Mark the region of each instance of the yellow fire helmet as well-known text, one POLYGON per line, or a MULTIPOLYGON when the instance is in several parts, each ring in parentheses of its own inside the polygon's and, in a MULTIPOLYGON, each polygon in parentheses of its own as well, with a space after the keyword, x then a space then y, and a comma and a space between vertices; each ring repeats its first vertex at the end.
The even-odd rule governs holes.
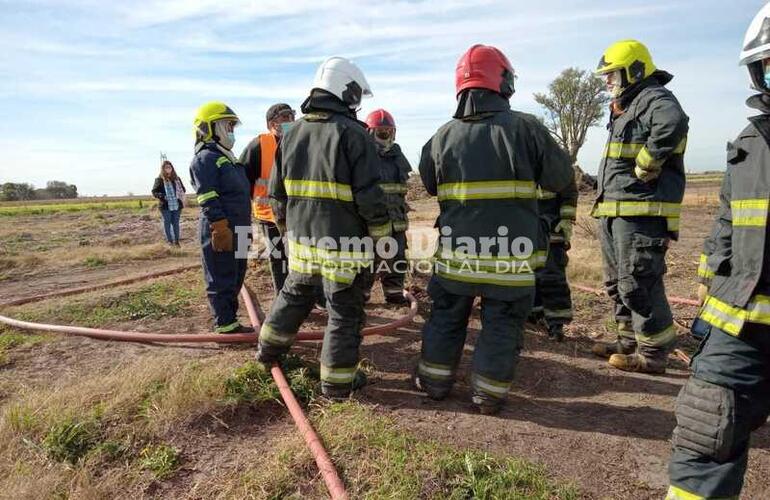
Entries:
POLYGON ((196 141, 207 142, 212 140, 214 130, 213 123, 219 120, 226 119, 230 119, 240 123, 238 116, 229 106, 222 102, 216 101, 212 101, 202 105, 197 111, 193 122, 196 141))
POLYGON ((628 39, 616 42, 606 49, 598 65, 595 74, 602 75, 618 70, 622 71, 629 85, 640 81, 649 76, 657 69, 646 46, 637 40, 628 39))

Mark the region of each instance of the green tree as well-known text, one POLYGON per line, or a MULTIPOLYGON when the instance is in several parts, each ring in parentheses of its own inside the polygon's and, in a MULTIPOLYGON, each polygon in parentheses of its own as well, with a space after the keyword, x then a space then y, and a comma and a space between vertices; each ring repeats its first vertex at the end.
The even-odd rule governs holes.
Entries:
POLYGON ((6 182, 0 186, 0 201, 24 201, 34 199, 35 188, 31 184, 6 182))
POLYGON ((585 142, 588 129, 599 124, 604 115, 606 106, 610 100, 603 82, 591 72, 577 68, 567 68, 550 83, 548 93, 534 93, 534 100, 545 109, 544 123, 559 144, 569 155, 573 165, 577 172, 581 177, 585 174, 577 164, 578 152, 585 142))

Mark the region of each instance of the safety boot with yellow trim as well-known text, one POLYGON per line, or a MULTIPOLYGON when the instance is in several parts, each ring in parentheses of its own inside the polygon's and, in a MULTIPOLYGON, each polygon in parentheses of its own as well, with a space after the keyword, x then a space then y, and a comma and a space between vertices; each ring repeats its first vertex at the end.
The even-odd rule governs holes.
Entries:
POLYGON ((667 364, 666 357, 656 356, 645 356, 639 353, 634 353, 630 354, 612 354, 609 359, 609 364, 615 368, 625 371, 655 374, 661 374, 665 373, 667 364))

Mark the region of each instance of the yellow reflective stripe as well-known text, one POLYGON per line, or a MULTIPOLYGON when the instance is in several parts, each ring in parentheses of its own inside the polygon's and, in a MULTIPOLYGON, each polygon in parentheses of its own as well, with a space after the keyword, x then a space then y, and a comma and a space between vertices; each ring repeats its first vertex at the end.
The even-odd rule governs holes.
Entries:
POLYGON ((439 184, 437 190, 438 201, 454 200, 458 201, 475 200, 508 199, 531 199, 536 197, 535 183, 532 181, 479 181, 475 182, 464 182, 439 184))
POLYGON ((548 200, 553 199, 557 197, 557 193, 546 190, 539 186, 537 188, 537 198, 540 200, 548 200))
POLYGON ((545 317, 552 319, 571 319, 573 316, 573 312, 571 308, 562 309, 558 310, 553 310, 545 308, 544 307, 543 312, 545 317))
POLYGON ((280 333, 275 330, 266 323, 260 328, 259 340, 269 344, 281 346, 291 345, 293 342, 296 334, 290 333, 280 333))
POLYGON ((535 251, 528 257, 484 255, 468 254, 444 248, 438 248, 434 255, 436 262, 446 262, 453 267, 470 264, 473 267, 484 267, 493 268, 499 264, 508 266, 515 265, 519 265, 523 266, 525 262, 532 268, 538 268, 545 264, 547 260, 547 251, 535 251))
POLYGON ((427 362, 421 359, 418 363, 418 371, 420 374, 429 378, 446 380, 452 378, 453 374, 452 366, 427 362))
POLYGON ((500 274, 492 272, 473 272, 440 265, 436 267, 436 274, 443 278, 461 282, 473 284, 487 284, 511 287, 526 287, 535 285, 535 277, 534 273, 524 274, 500 274))
POLYGON ((482 376, 476 373, 473 373, 471 380, 473 387, 480 390, 493 397, 500 399, 505 397, 509 391, 512 382, 507 382, 499 381, 482 376))
POLYGON ((396 232, 406 231, 408 228, 408 221, 394 221, 393 224, 393 231, 396 232))
POLYGON ((715 273, 708 266, 708 256, 705 254, 700 254, 700 261, 697 273, 698 276, 703 278, 710 279, 714 277, 715 273))
POLYGON ((610 142, 605 146, 604 156, 607 158, 619 159, 620 158, 636 158, 639 153, 645 144, 643 143, 630 143, 610 142))
POLYGON ((745 309, 733 306, 722 301, 712 296, 707 296, 706 300, 701 310, 700 318, 714 326, 734 336, 738 336, 745 322, 749 322, 770 325, 770 296, 756 295, 745 309))
POLYGON ((681 205, 677 203, 650 201, 607 201, 598 203, 592 212, 592 216, 596 217, 605 216, 614 217, 621 216, 658 216, 676 218, 680 217, 681 205))
POLYGON ((667 158, 657 159, 659 160, 654 159, 645 146, 640 151, 636 158, 636 164, 644 170, 647 171, 656 171, 660 170, 662 166, 665 162, 667 158))
POLYGON ((216 160, 216 165, 219 169, 220 168, 226 163, 231 163, 231 161, 226 156, 222 156, 216 160))
POLYGON ((770 206, 770 200, 766 199, 745 199, 741 200, 731 200, 732 226, 765 227, 767 222, 768 210, 770 206))
POLYGON ((563 218, 569 218, 574 219, 576 216, 576 207, 572 205, 562 205, 560 208, 560 217, 563 218))
POLYGON ((326 263, 305 262, 289 255, 288 262, 288 267, 290 271, 310 275, 320 275, 324 278, 338 283, 347 284, 352 284, 358 272, 357 269, 350 270, 344 269, 340 269, 338 265, 326 265, 326 263))
POLYGON ((676 330, 673 324, 660 332, 654 334, 636 333, 636 338, 639 344, 650 347, 658 347, 670 345, 676 338, 676 330))
POLYGON ((407 191, 407 185, 400 183, 381 183, 380 186, 384 193, 391 194, 405 194, 407 191))
POLYGON ((213 190, 208 192, 201 194, 197 196, 197 201, 199 205, 204 203, 209 200, 216 198, 219 196, 217 192, 213 190))
POLYGON ((386 222, 386 223, 374 226, 370 225, 368 227, 368 232, 371 237, 377 238, 391 235, 391 221, 386 222))
POLYGON ((317 181, 293 179, 285 179, 284 183, 288 197, 289 196, 322 199, 333 199, 342 201, 353 202, 353 197, 352 191, 350 185, 333 182, 317 181))
POLYGON ((352 383, 355 377, 356 367, 336 368, 329 367, 321 363, 321 370, 320 379, 325 382, 339 384, 352 383))
POLYGON ((374 259, 374 252, 362 252, 322 249, 300 243, 295 240, 289 239, 289 255, 295 255, 303 260, 316 262, 329 261, 351 261, 366 265, 374 259))
POLYGON ((670 231, 674 232, 678 232, 680 228, 680 218, 678 217, 667 217, 667 230, 670 231))
POLYGON ((675 486, 671 485, 668 490, 665 500, 706 500, 706 497, 696 494, 675 486))
POLYGON ((684 137, 680 142, 678 146, 674 149, 673 154, 683 154, 685 153, 688 139, 687 137, 684 137))

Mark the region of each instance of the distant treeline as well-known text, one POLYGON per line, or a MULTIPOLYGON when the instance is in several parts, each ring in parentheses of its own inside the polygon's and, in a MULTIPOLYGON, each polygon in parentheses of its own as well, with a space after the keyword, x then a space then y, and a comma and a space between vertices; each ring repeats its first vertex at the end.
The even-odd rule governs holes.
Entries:
POLYGON ((37 189, 31 184, 23 183, 13 183, 7 182, 0 185, 0 201, 16 201, 39 200, 73 199, 78 197, 77 186, 59 181, 48 181, 45 188, 37 189))

